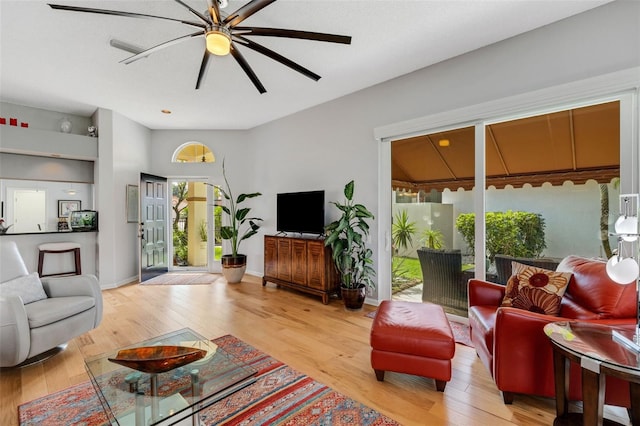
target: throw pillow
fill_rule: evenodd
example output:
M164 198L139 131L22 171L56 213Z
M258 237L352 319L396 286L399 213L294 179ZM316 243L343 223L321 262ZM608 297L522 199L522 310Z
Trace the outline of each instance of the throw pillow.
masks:
M35 272L28 275L19 277L9 281L0 284L0 294L5 295L17 295L21 297L24 305L37 301L48 298L37 273Z
M505 295L501 305L518 308L530 311L556 316L560 314L561 300L567 288L572 275L570 272L557 272L522 264L517 262L512 262L512 274L507 283Z

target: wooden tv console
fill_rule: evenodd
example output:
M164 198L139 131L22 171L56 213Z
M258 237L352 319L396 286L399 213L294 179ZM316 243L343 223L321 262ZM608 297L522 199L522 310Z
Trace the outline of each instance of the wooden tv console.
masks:
M264 275L262 281L263 287L268 282L309 293L322 296L323 303L328 305L330 296L334 294L339 295L338 275L333 262L330 248L324 246L324 239L315 237L264 236Z

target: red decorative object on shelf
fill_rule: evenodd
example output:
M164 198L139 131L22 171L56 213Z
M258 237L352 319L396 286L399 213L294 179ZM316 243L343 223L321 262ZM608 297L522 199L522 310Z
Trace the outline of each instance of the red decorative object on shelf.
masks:
M25 122L21 122L21 124L20 124L22 128L28 128L29 126L29 124Z
M15 118L10 118L9 121L10 121L10 125L13 126L17 126L17 119Z
M4 117L0 117L0 125L6 125L6 118Z
M199 349L191 347L177 346L147 346L120 350L115 358L108 358L109 361L146 373L155 374L166 372L198 360L202 358L207 354L206 350Z

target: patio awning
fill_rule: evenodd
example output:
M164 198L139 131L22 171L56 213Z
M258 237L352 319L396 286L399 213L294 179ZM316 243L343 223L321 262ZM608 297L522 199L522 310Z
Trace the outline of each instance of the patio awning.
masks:
M591 179L601 183L608 183L619 175L620 146L619 101L607 103L488 125L486 131L486 187L504 188L507 184L518 187L528 184L539 186L547 182L553 185L561 185L567 180L579 185ZM395 190L401 188L417 191L472 189L474 185L474 127L468 127L454 130L409 138L392 142L392 185Z

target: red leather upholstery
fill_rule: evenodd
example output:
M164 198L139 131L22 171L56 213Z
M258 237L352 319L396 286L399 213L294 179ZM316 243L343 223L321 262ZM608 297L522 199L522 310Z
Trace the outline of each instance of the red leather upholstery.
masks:
M445 383L451 379L451 360L455 353L455 343L452 332L444 311L441 306L429 303L420 303L400 301L383 301L379 307L371 329L370 342L372 347L371 358L371 364L379 380L384 379L384 371L391 371L428 377L435 378L438 390L444 390Z
M507 403L511 402L514 392L551 397L555 396L552 349L551 343L543 331L544 325L550 322L565 320L580 320L611 324L635 324L636 283L620 285L612 281L606 273L605 262L568 255L558 266L557 271L573 273L567 291L563 297L560 316L555 317L508 307L500 307L505 287L492 283L473 279L469 281L469 319L471 338L479 357L491 373L497 386ZM606 404L629 407L629 388L626 382L607 377L605 399ZM569 398L573 400L582 400L580 367L572 364Z

